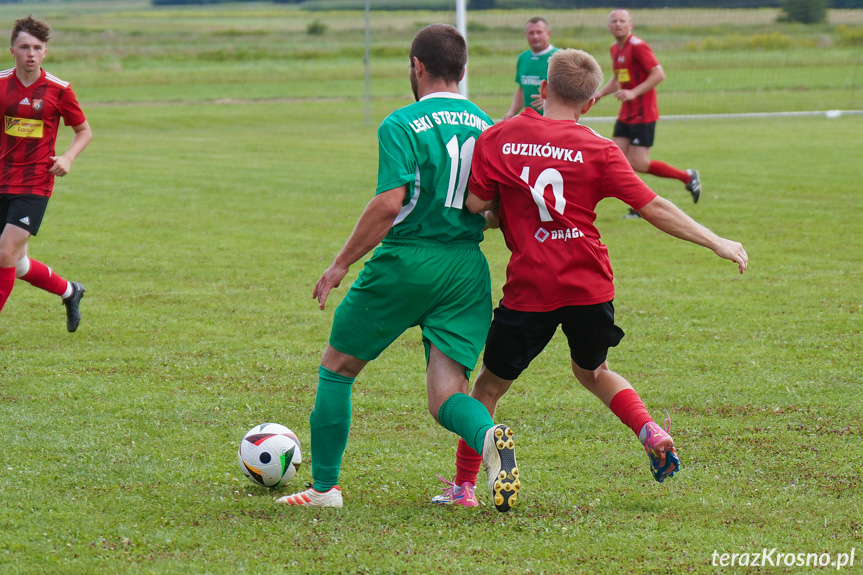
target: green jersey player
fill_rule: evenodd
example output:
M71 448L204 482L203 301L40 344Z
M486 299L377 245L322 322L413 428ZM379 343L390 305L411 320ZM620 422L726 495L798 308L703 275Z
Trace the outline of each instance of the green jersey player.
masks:
M464 39L452 25L434 24L424 28L414 37L410 54L410 81L417 102L390 114L379 127L379 164L377 189L342 249L316 284L313 294L322 310L331 290L339 286L351 265L380 243L335 312L329 343L321 360L315 406L310 418L313 485L304 491L278 499L279 503L312 507L342 507L339 473L350 427L352 385L359 372L410 327L420 326L425 350L429 412L443 427L458 434L484 458L492 497L498 510L507 511L515 501L520 485L514 454L511 428L502 424L495 425L483 404L467 395L468 375L476 364L491 322L491 297L488 264L479 247L486 218L463 209L475 139L493 123L477 106L458 94L457 85L463 76L468 53Z
M526 23L525 34L530 49L520 54L517 60L515 80L517 85L511 106L502 119L506 120L519 114L521 110L531 107L541 112L543 108L543 101L540 97L539 92L541 81L547 79L548 60L558 49L550 44L551 29L547 21L541 17L533 17Z

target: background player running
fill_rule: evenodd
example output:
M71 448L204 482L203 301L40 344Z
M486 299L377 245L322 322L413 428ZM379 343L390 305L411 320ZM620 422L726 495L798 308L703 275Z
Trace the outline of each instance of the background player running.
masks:
M650 160L649 153L654 143L655 129L659 114L655 87L665 79L665 72L646 42L632 34L633 26L631 15L625 10L619 9L610 12L608 27L616 41L610 48L613 68L613 75L607 84L594 95L597 101L605 95L612 94L621 102L618 118L614 126L613 139L624 153L634 170L662 178L677 179L684 183L696 204L700 198L701 186L698 171L693 169L682 170L660 161ZM630 210L628 217L639 217L638 211Z
M48 51L47 44L52 30L48 24L28 16L15 21L12 31L10 51L15 60L15 67L0 73L0 103L4 116L4 129L0 136L0 223L3 227L0 236L0 311L14 287L16 277L61 297L66 308L67 330L74 333L81 319L79 305L85 289L80 283L66 281L45 264L27 257L28 239L38 233L53 187L55 176L62 177L68 173L74 160L90 142L92 133L70 84L42 70L41 65ZM73 141L64 154L55 156L55 143L61 118L74 132Z

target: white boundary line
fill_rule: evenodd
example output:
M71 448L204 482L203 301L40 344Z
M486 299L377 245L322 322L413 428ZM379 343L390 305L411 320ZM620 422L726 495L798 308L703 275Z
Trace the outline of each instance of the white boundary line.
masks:
M832 119L840 117L844 115L859 115L863 114L863 110L831 110L827 111L772 112L756 113L722 114L686 115L667 115L661 116L660 120L687 120L720 119L761 118L778 117L805 117L824 116ZM599 117L592 117L588 115L580 118L583 123L589 123L594 122L599 123L614 122L618 118L605 116Z

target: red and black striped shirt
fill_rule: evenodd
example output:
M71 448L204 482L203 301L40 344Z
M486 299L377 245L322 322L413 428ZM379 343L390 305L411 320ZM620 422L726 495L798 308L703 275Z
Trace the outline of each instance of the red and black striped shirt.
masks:
M42 70L40 78L29 86L22 85L13 68L0 72L0 93L2 97L3 129L0 135L0 194L32 194L50 197L55 177L49 171L53 163L50 158L55 155L55 145L61 116L66 126L77 126L85 122L86 118L69 83L62 80Z
M647 43L631 34L625 42L623 48L618 47L617 43L613 44L610 49L615 77L617 78L621 89L631 90L646 80L651 70L660 64ZM626 102L621 105L618 118L621 122L629 124L638 124L658 121L659 115L655 88L634 99Z

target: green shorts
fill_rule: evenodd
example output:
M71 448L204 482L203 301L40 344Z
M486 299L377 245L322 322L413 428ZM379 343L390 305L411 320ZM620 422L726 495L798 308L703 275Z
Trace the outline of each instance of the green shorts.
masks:
M389 239L374 252L336 310L329 342L337 350L366 361L373 360L410 327L421 326L427 357L429 342L450 358L471 370L475 367L489 330L492 308L488 262L477 244L473 242L443 244Z

